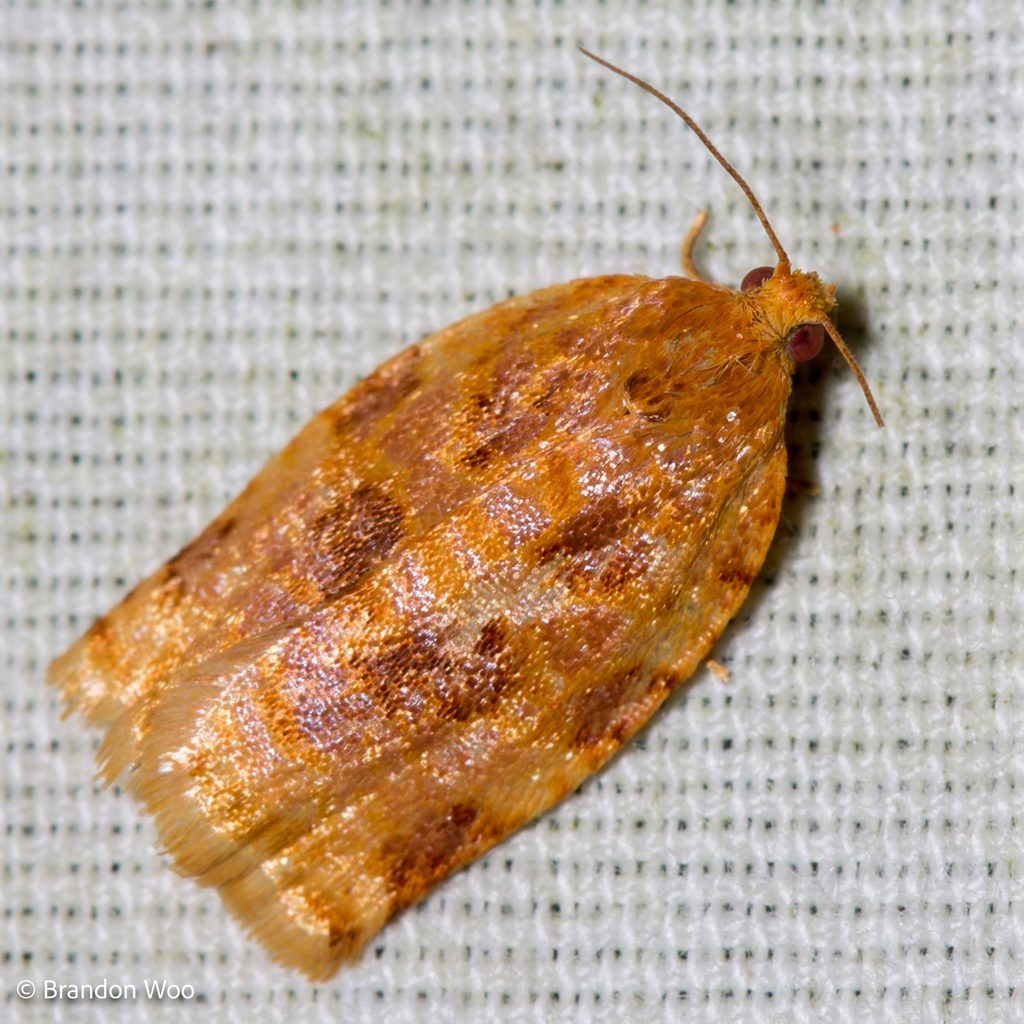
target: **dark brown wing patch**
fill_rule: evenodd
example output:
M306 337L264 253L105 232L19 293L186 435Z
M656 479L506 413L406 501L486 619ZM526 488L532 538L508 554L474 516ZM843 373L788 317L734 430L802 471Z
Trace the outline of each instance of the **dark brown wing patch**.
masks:
M404 510L397 501L375 484L363 484L340 499L317 517L313 525L319 553L317 568L321 588L326 593L343 589L356 583L374 563L384 560L403 535Z

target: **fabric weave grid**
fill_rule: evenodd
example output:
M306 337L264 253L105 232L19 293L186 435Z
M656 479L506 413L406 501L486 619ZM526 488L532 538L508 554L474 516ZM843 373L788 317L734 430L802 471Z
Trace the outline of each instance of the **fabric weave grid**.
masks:
M4 1002L20 1021L51 1019L42 984L134 983L137 1000L58 1001L61 1020L159 1022L183 1010L143 994L146 979L194 986L199 1010L229 1021L666 1020L1015 1020L1021 1016L1020 742L1024 716L1021 666L1022 412L1020 178L1022 27L1016 3L749 2L467 3L27 3L11 0L0 17L0 387L0 530L3 572L2 938ZM772 256L740 192L666 109L578 55L578 42L643 75L686 107L752 184L795 264L837 283L840 328L862 364L889 425L878 432L850 373L832 352L800 372L789 428L793 477L812 484L789 498L766 568L714 655L733 672L724 685L703 671L612 764L562 805L454 878L380 934L361 962L320 987L271 966L208 892L174 876L131 800L91 783L97 736L60 712L42 681L47 661L195 533L313 413L399 348L505 296L574 277L616 272L676 274L680 241L699 207L713 215L698 257L711 277L733 283ZM27 1001L14 988L26 978L39 988Z

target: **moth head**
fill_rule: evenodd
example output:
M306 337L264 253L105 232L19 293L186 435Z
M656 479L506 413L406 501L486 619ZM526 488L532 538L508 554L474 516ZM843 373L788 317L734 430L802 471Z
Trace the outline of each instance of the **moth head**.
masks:
M834 304L834 289L823 285L817 275L791 271L781 263L776 267L759 267L747 273L740 284L741 292L761 295L779 310L795 312L798 323L794 325L779 325L785 333L785 350L794 363L809 361L818 356L824 344L825 329L818 316L826 316Z
M740 288L743 293L761 296L770 307L787 315L789 322L776 324L785 339L785 351L796 364L814 359L823 349L825 333L829 335L853 371L861 386L878 426L883 426L882 418L862 372L828 315L835 305L834 286L824 284L817 274L792 269L786 257L774 267L758 267L744 275Z

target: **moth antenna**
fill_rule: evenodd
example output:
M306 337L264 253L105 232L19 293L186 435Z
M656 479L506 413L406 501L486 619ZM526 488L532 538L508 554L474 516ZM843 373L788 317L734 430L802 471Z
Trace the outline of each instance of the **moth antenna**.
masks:
M725 158L691 117L671 99L647 82L580 46L580 51L595 62L638 86L657 98L679 116L698 137L708 150L741 188L751 204L787 273L790 265L788 257L759 202L750 187L739 173ZM870 388L859 366L832 323L826 316L822 316L821 323L850 367L862 389L877 425L883 427L884 423Z
M708 150L741 188L751 204L770 240L782 264L788 269L789 259L760 204L752 190L740 174L723 156L693 119L679 106L667 96L645 81L580 46L580 51L589 58L613 72L632 82L658 99L676 113L697 136Z
M826 316L822 315L818 322L823 326L850 367L854 374L870 407L876 423L879 428L884 427L884 422L869 386L860 368L852 354L846 346L830 319Z

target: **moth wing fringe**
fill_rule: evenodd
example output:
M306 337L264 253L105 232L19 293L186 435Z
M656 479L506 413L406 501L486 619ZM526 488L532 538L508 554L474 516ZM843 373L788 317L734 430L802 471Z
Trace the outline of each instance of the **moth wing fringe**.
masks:
M344 963L357 960L367 942L385 922L384 916L376 925L333 935L326 929L304 929L296 923L274 881L261 871L255 871L220 887L219 894L226 907L251 937L262 944L273 961L284 967L298 970L312 981L323 981L332 977Z
M329 978L345 960L357 959L366 940L384 921L371 929L355 929L332 936L326 923L305 929L296 920L279 885L261 869L267 855L282 853L279 843L262 841L259 834L235 841L220 833L188 795L193 785L187 764L175 766L173 752L188 744L205 709L210 706L223 686L209 677L180 682L161 693L156 710L144 706L124 714L108 733L99 752L107 782L120 782L154 820L161 848L172 857L174 871L206 887L216 887L226 907L252 937L258 940L279 964L304 972L312 981ZM145 733L140 744L132 736L142 727ZM122 750L134 750L134 759L124 760ZM299 829L288 841L298 839L307 829ZM148 717L144 725L138 720L141 713Z
M174 858L175 870L206 885L220 884L215 871L237 855L237 843L229 841L212 829L187 795L192 786L189 765L176 763L175 752L190 745L197 718L222 689L211 679L193 685L179 684L169 691L162 691L157 706L150 702L128 712L111 728L100 747L97 759L103 765L102 774L108 783L117 782L137 800L154 819L162 848ZM235 877L247 867L232 872L229 877Z
M88 725L103 727L110 725L116 715L109 706L109 698L90 699L88 678L83 678L83 665L89 661L89 648L94 633L91 629L82 636L64 653L50 662L46 674L46 684L57 688L62 706L61 717L66 718L77 711L81 711ZM93 686L98 690L101 686L94 682Z

